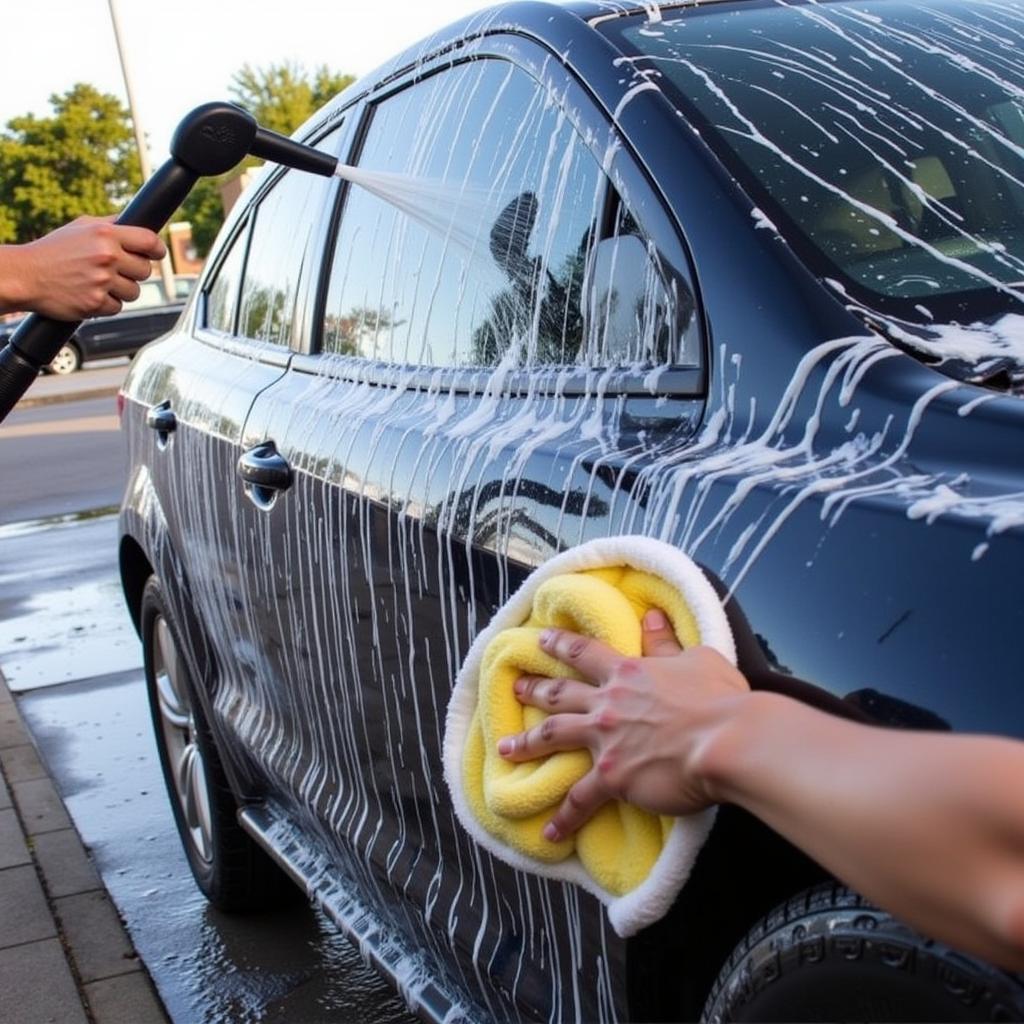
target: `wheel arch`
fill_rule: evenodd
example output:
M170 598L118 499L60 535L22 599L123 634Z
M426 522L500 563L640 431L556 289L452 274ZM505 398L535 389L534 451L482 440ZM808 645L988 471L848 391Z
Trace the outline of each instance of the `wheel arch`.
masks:
M823 868L752 815L735 806L722 806L710 835L695 864L692 873L669 914L627 942L627 998L631 1019L698 1020L715 982L734 949L752 927L774 907L803 890L834 879Z
M154 569L142 548L132 536L122 536L119 547L119 564L122 587L129 613L137 634L141 635L141 606L143 593L147 579L154 574Z

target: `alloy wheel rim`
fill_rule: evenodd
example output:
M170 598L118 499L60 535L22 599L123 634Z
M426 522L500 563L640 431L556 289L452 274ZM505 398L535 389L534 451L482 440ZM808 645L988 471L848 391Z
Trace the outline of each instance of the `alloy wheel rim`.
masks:
M206 864L212 863L212 816L204 761L196 737L196 724L190 696L184 682L181 663L173 635L165 618L159 614L154 624L154 662L153 667L162 731L177 802L181 811L194 852Z
M68 345L64 345L59 351L50 364L53 371L59 374L64 374L72 372L75 368L76 364L76 356L74 350Z

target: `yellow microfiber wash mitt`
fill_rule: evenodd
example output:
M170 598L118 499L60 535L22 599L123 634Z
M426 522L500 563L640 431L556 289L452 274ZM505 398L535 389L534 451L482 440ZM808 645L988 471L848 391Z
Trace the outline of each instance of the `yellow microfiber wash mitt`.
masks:
M529 728L543 720L545 712L520 704L512 688L520 675L578 676L575 672L542 651L537 642L542 629L553 626L595 637L628 656L641 655L641 619L652 606L665 611L683 648L707 643L735 663L735 649L726 616L714 589L693 562L674 547L642 536L597 539L558 555L535 571L474 641L458 676L449 706L444 746L445 775L460 822L481 845L516 868L581 885L606 903L615 932L626 937L662 916L674 901L712 824L713 811L679 819L660 817L620 801L609 803L574 836L551 844L541 831L569 790L592 766L587 750L561 752L530 762L512 764L497 755L498 739Z

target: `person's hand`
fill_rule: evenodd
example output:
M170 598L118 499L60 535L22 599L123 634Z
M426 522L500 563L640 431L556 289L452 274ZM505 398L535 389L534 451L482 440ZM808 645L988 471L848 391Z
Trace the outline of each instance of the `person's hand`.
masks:
M81 217L33 242L17 247L19 256L13 270L21 307L59 320L73 321L120 312L123 303L137 298L140 291L138 282L148 278L152 270L151 261L161 259L167 250L158 235L148 229L114 224L111 218Z
M597 685L563 678L523 677L515 683L519 701L549 712L549 717L532 730L501 739L497 751L510 761L527 761L561 750L589 748L595 765L571 790L544 832L554 842L579 829L607 801L619 798L654 812L675 815L693 813L716 802L702 758L720 723L750 690L744 677L719 652L705 646L682 651L663 612L651 610L643 621L643 659L628 659L598 641L560 630L548 630L541 636L541 648Z

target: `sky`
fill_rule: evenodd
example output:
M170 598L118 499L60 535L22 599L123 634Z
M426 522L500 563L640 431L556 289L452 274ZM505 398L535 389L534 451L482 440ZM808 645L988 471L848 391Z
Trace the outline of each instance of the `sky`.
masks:
M116 0L139 116L146 130L154 167L167 157L170 137L180 118L197 104L216 99L229 99L228 86L233 73L246 63L258 67L290 60L311 68L324 63L339 73L362 75L436 29L490 4L485 0L382 0L370 3L347 0L233 0ZM3 45L0 60L0 127L15 116L29 112L45 116L50 112L49 96L67 91L75 82L87 82L126 101L107 0L3 0Z

